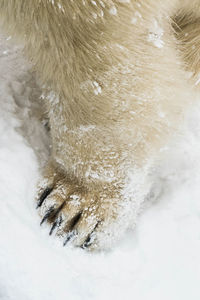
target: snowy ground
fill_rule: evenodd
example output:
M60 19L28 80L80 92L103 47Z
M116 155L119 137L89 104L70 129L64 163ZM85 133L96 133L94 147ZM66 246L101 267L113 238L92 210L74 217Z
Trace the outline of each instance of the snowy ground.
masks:
M169 150L157 177L157 185L161 191L160 197L149 205L142 215L134 232L128 233L124 239L110 253L88 254L82 250L63 247L60 241L48 236L48 229L39 227L39 218L35 209L34 196L35 184L39 174L39 163L44 162L48 153L48 138L43 127L36 118L34 112L36 104L33 100L39 96L37 86L29 70L28 64L23 60L20 48L11 46L5 37L0 36L0 208L0 300L90 300L108 299L163 300L200 300L200 194L200 107L196 106L187 123L186 133L173 144L174 151Z

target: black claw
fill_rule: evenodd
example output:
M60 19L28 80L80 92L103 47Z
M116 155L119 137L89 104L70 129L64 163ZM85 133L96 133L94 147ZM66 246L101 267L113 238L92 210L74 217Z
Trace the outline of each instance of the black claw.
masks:
M40 197L38 203L36 207L36 209L40 207L42 206L40 205L42 205L44 201L51 192L52 192L53 188L51 188L47 187L43 192Z
M87 248L94 242L95 238L95 231L98 226L100 223L100 221L98 222L97 223L92 231L86 239L84 243L80 246L82 249L86 249Z
M78 233L77 234L77 230L73 230L69 232L68 232L65 240L63 244L63 246L67 246L66 245L70 240L73 240L71 239L76 237Z
M62 216L59 216L53 224L50 230L49 235L51 235L56 227L59 227L63 221Z
M71 229L73 229L73 228L78 222L79 221L82 214L82 211L79 213L71 220L70 225Z
M92 235L89 235L89 236L81 246L82 249L86 249L87 248L92 244L93 240Z
M57 221L55 221L52 226L50 230L49 235L53 235L52 234L54 230L57 226Z
M41 226L48 218L52 216L55 210L55 207L53 206L51 207L50 207L42 219L40 223Z
M66 202L65 201L57 208L56 208L53 206L49 208L42 220L40 224L41 225L43 224L45 220L49 219L49 221L53 221L56 217L60 211L61 211L64 206Z

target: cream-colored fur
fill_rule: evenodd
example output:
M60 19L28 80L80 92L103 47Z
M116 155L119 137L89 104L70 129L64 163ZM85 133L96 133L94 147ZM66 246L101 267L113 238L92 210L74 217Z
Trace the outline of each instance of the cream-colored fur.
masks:
M39 205L43 219L53 223L53 229L57 228L57 233L66 236L66 241L73 241L74 245L91 248L101 248L110 246L135 220L147 190L146 176L149 167L162 148L180 124L192 96L192 84L197 83L200 63L198 50L200 43L198 26L200 21L200 3L196 0L75 0L0 0L0 17L6 30L20 39L25 43L25 50L44 86L44 96L49 115L53 147L51 157L43 175L39 190ZM188 70L194 74L195 81L188 82Z

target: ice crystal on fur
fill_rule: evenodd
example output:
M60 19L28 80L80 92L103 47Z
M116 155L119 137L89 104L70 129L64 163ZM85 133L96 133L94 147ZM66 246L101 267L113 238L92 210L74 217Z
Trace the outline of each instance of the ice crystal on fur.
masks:
M154 19L151 29L150 27L150 32L148 36L148 41L153 43L156 47L161 48L164 46L164 41L162 39L163 33L164 35L163 29L159 26L157 21L155 20Z

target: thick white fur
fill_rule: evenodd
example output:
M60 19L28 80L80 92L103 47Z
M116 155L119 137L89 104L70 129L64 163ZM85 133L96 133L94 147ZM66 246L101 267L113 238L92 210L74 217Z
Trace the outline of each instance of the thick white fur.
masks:
M188 70L194 73L195 81L198 74L199 55L193 47L193 41L199 45L199 34L197 28L200 15L199 0L106 0L25 0L0 0L0 15L6 30L22 39L25 44L25 51L45 86L44 92L50 121L53 149L49 163L44 173L45 182L55 190L45 201L44 207L48 208L48 203L61 203L67 201L62 211L63 217L66 221L59 230L61 234L70 231L70 221L81 211L81 216L76 225L78 236L75 240L75 245L81 245L93 230L96 248L108 246L108 239L103 243L105 235L111 240L110 236L115 234L115 239L134 221L145 193L145 180L148 167L171 136L179 127L192 97L192 81L188 82ZM135 180L133 187L129 190L128 181L131 173ZM78 206L73 203L74 195L78 197ZM189 30L189 43L185 34ZM129 218L130 208L134 217Z

